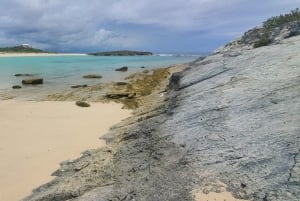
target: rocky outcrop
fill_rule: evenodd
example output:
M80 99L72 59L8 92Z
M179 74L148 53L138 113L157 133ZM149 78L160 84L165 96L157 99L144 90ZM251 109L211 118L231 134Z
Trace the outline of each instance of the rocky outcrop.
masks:
M18 73L18 74L13 75L17 77L24 76L33 76L33 74L22 74Z
M221 54L219 53L228 54L227 56L236 56L240 54L242 53L240 52L246 51L253 48L258 47L275 44L280 44L282 40L295 36L300 35L300 22L299 20L297 21L293 21L274 28L266 29L265 27L261 26L256 27L244 33L242 37L227 44L225 46L218 49L213 52L216 54Z
M83 78L90 79L98 79L102 78L102 76L98 74L87 74L89 75L84 75Z
M124 72L128 71L128 67L125 66L117 69L115 69L115 71L119 71Z
M253 49L231 49L229 53L223 51L191 63L189 67L181 72L172 75L167 89L160 88L144 97L145 105L135 110L135 115L124 122L114 126L105 138L108 144L107 148L86 152L79 159L61 164L61 168L52 174L57 177L51 182L35 189L32 195L23 200L34 201L70 200L77 201L110 200L114 201L145 200L149 201L166 200L179 200L190 201L195 200L194 194L195 190L205 193L223 191L224 185L236 198L255 201L298 201L300 196L300 161L299 156L300 148L300 67L300 36L281 40L280 44ZM144 75L146 80L151 78Z
M277 27L269 31L269 36L270 44L273 43L278 43L284 39L294 36L299 35L300 33L300 21L294 21L279 27ZM242 38L240 39L240 43L246 45L253 45L263 37L266 32L265 28L263 27L259 27L252 29L244 34Z
M13 85L12 88L14 89L18 89L23 88L19 85Z
M30 85L28 84L32 85L43 84L43 78L29 78L31 79L26 79L22 80L22 84L26 85Z
M85 84L84 84L82 85L72 85L71 88L84 88L89 86Z

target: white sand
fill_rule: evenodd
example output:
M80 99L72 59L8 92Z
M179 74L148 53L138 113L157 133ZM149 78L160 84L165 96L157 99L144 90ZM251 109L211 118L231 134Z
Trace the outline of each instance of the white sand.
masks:
M220 187L220 192L218 193L214 192L210 192L207 194L203 193L201 190L195 190L192 192L194 195L195 201L249 201L247 200L234 198L234 197L231 192L226 191L227 185L221 182L218 182L218 183Z
M0 52L0 57L16 57L33 56L85 56L88 54L72 53L10 53Z
M105 145L105 142L97 139L108 131L109 127L127 117L130 116L130 110L121 110L121 105L96 103L88 108L83 108L76 106L74 102L38 102L9 100L0 102L0 201L16 201L30 194L32 189L51 180L50 174L58 168L60 162L69 159L74 159L79 156L82 151L89 149L97 148Z

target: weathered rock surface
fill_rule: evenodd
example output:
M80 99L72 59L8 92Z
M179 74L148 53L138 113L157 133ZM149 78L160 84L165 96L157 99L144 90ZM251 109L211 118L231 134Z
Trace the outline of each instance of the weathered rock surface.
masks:
M109 148L86 152L77 160L60 164L61 168L54 173L56 177L53 181L34 190L32 195L23 200L28 201L45 201L62 200L85 201L120 201L136 200L141 201L176 200L194 201L193 191L196 189L207 193L212 191L217 192L221 189L220 183L226 184L227 188L236 198L258 201L298 201L300 196L300 86L300 36L282 40L280 44L253 49L244 49L234 48L229 51L221 50L217 53L204 59L195 60L186 70L172 75L168 91L162 90L158 93L149 95L147 109L141 108L135 111L136 115L115 126L105 138L109 144Z
M22 84L26 84L24 85L28 84L35 85L39 84L43 84L43 78L29 78L31 79L26 79L22 80Z

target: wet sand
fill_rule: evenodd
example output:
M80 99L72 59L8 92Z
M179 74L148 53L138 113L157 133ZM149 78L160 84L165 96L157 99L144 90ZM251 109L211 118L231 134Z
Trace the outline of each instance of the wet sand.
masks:
M0 165L0 201L16 201L30 194L32 189L51 180L51 174L59 167L59 163L63 161L78 158L82 151L101 147L105 145L104 141L97 139L102 135L106 133L111 126L130 116L131 111L121 109L122 105L111 103L107 104L99 103L94 103L88 108L83 108L76 106L74 102L38 102L28 101L6 100L0 102L0 156L1 160Z

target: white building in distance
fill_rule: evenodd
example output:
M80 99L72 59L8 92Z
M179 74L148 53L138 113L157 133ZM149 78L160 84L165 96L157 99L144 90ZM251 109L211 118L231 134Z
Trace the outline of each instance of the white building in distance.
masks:
M32 47L28 44L22 44L22 47L25 48L30 48Z

